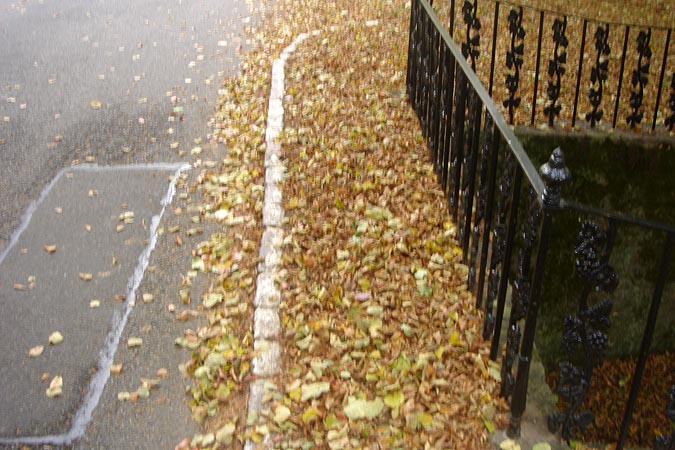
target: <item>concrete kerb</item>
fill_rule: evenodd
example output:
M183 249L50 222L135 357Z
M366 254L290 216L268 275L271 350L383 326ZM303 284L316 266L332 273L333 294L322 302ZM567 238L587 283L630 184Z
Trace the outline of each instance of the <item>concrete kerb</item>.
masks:
M264 232L261 240L259 274L256 281L256 291L254 299L254 321L253 325L254 343L254 357L252 363L252 372L258 378L250 384L248 404L248 426L255 426L260 416L269 412L266 402L266 392L272 384L270 379L280 373L281 346L279 340L281 333L281 325L279 313L281 294L275 283L275 279L281 260L283 240L283 231L281 227L284 216L281 190L278 183L283 182L286 170L281 161L281 147L277 139L283 128L284 110L283 106L285 71L285 63L300 43L310 36L306 33L302 33L287 47L273 63L266 132L265 177L265 189L263 211L263 222ZM266 436L262 444L257 444L248 438L244 446L244 450L252 450L271 447L270 437ZM320 34L316 30L313 35Z

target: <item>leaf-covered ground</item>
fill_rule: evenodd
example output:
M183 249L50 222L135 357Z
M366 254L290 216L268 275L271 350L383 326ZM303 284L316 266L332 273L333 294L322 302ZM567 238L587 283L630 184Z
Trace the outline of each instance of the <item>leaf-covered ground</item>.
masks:
M262 2L265 18L259 29L251 29L252 51L245 56L241 74L224 82L220 109L213 121L213 138L224 144L228 151L225 160L205 166L193 190L204 194L199 219L223 223L224 232L210 237L194 250L193 274L211 273L210 286L198 300L208 323L182 337L177 343L196 350L185 370L195 378L191 403L196 420L205 422L205 435L187 438L177 448L241 448L245 439L266 440L278 448L443 448L486 449L486 434L501 422L505 408L497 394L499 371L487 358L487 346L480 338L481 315L465 285L467 270L454 240L455 228L446 212L446 204L428 161L417 121L404 97L409 3L403 0L350 1L283 0ZM281 141L288 174L283 187L286 216L283 267L277 281L282 293L282 375L266 386L269 414L260 421L245 416L252 352L251 318L261 221L265 121L272 61L298 34L310 32L286 66L285 129Z

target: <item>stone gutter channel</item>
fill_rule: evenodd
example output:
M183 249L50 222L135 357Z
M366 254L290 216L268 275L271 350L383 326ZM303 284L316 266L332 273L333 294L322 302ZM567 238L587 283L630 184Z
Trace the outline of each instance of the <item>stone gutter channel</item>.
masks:
M281 294L275 282L281 260L283 243L283 232L282 225L284 214L280 184L284 179L286 169L281 162L281 146L277 139L283 128L284 109L283 105L285 73L285 63L300 43L310 36L306 33L302 33L273 61L266 131L266 140L263 221L264 232L262 236L259 255L260 259L254 302L254 321L253 325L254 345L254 357L252 363L252 372L257 378L250 385L248 409L249 426L255 426L261 414L266 407L265 397L266 387L272 383L272 378L280 373L281 365L281 346L279 340L281 333L279 309ZM263 448L271 448L270 436L268 434L261 446L248 439L243 449L252 450Z

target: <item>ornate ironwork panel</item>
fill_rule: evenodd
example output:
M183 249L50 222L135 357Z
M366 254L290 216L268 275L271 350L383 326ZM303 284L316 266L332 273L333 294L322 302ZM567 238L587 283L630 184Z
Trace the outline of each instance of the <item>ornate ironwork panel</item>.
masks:
M502 361L501 377L502 381L500 396L509 397L513 391L515 380L513 372L513 364L518 353L522 333L520 323L525 317L530 297L531 288L530 281L530 275L532 260L532 253L536 242L542 215L542 209L538 202L535 190L530 188L528 200L529 209L526 221L522 224L521 235L523 242L522 246L519 250L517 273L513 288L505 354Z
M507 214L509 207L509 202L512 191L517 160L508 147L506 148L503 163L503 168L499 182L499 195L497 199L497 205L496 222L494 227L488 279L487 297L485 304L485 314L483 326L483 338L487 340L491 335L495 324L494 309L494 303L497 299L505 252L506 248Z
M644 93L644 89L648 82L648 78L652 53L650 45L651 35L651 27L646 32L640 31L637 38L638 61L636 67L632 72L631 79L631 86L632 86L629 103L633 111L627 117L627 123L633 128L642 121L644 114L642 106Z
M493 124L492 118L489 113L486 115L484 127L484 139L483 144L480 148L480 154L478 160L478 164L480 164L479 181L476 198L476 208L473 226L471 242L469 270L467 283L469 290L473 290L475 286L477 270L477 263L479 243L482 239L487 239L482 230L487 230L486 222L490 218L485 216L487 201L488 177L488 168L492 142ZM479 290L483 287L479 285Z
M569 442L577 432L582 432L593 420L594 416L590 410L580 410L588 395L593 373L593 368L601 361L608 344L607 330L609 326L609 319L613 304L609 297L618 285L618 277L612 266L608 262L611 252L613 239L594 222L584 222L578 235L575 251L577 276L585 283L579 302L578 314L567 316L564 321L561 345L569 360L559 363L559 376L556 391L567 404L567 408L562 412L558 412L549 416L548 425L551 432L557 432L560 428L562 437ZM593 304L589 304L589 297L592 292L600 293L599 298ZM609 234L614 234L613 226L610 222Z
M670 89L671 93L668 102L668 106L670 110L670 114L666 118L664 123L671 132L675 126L675 73L674 73L671 80Z
M660 436L656 437L654 444L654 450L672 450L675 446L675 430L668 436ZM675 424L675 386L671 386L668 400L666 404L666 415L669 420Z
M468 256L468 247L470 235L470 227L473 204L473 199L475 192L475 184L481 121L481 103L478 95L472 87L470 87L469 100L469 115L467 123L467 133L466 150L464 154L463 171L461 191L462 200L461 203L461 213L458 225L459 231L458 236L458 240L463 249L464 261L465 263Z
M599 108L602 102L604 84L607 79L609 63L610 47L608 43L609 33L609 24L599 25L594 34L596 54L595 65L591 70L591 81L592 85L589 91L589 101L593 109L585 115L586 121L590 122L590 126L593 127L603 118L603 110Z
M480 35L481 23L477 15L478 5L478 0L465 0L462 7L462 12L463 20L466 25L466 40L461 46L462 53L466 59L470 62L471 66L474 71L476 70L476 61L480 54L479 46L480 42Z
M506 85L508 92L508 98L503 101L503 105L508 108L509 118L509 122L513 125L514 117L514 109L520 107L521 99L517 94L519 86L520 72L523 63L525 30L522 25L523 12L523 8L519 7L518 9L512 8L509 13L508 20L508 26L510 37L510 48L506 54L506 62L507 70L505 75Z
M555 19L552 27L553 33L554 51L553 58L549 60L548 69L548 74L550 78L548 82L547 89L548 102L544 109L544 113L548 118L549 126L553 127L555 118L560 115L561 107L557 102L560 95L561 85L561 79L566 71L565 65L567 61L567 47L569 43L566 33L567 25L567 17L563 16L562 20L558 18Z

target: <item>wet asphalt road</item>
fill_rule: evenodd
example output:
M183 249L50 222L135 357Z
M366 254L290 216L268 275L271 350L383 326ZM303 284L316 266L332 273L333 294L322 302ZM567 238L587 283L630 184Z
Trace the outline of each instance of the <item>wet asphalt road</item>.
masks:
M121 374L109 377L86 426L86 433L72 442L63 435L69 432L100 364L100 353L115 324L105 309L122 311L112 295L128 283L139 255L152 236L147 226L168 189L168 172L159 170L134 173L124 169L115 177L66 170L54 186L54 192L73 192L63 197L47 195L23 230L19 226L25 211L64 168L87 162L106 166L161 163L192 163L199 158L218 160L226 149L207 142L208 120L215 110L221 79L236 72L238 54L247 47L243 31L259 17L251 1L238 0L0 0L0 254L7 253L0 263L0 308L6 309L0 321L0 350L4 366L17 365L4 371L0 394L10 401L0 401L2 424L0 448L62 448L89 449L171 449L183 438L198 432L183 394L187 381L179 375L178 365L190 358L189 351L176 349L172 342L187 328L197 328L197 323L178 322L167 307L174 302L181 307L177 294L190 263L190 247L205 236L185 237L183 245L176 245L173 233L160 234L137 290L138 298L126 321L113 362L124 366ZM197 202L187 187L199 169L185 172L186 181L178 184L176 196L158 226L162 230L190 227L190 201ZM134 404L117 400L118 393L137 389L142 378L154 378L161 367L169 372L149 398ZM140 235L123 239L113 230L119 213L144 198L149 209L137 205L135 226ZM29 359L26 351L61 326L72 328L58 348L48 346L40 358ZM49 372L50 379L60 370L76 374L64 380L64 395L52 400L43 395L50 381L40 381L36 374ZM56 244L65 283L50 278L55 259L42 250L47 237ZM84 270L111 278L99 285L88 284L85 291L75 274ZM108 233L86 244L84 224L91 224L94 231L108 226ZM26 291L14 290L13 283L28 283L28 275L37 275L37 288ZM94 190L102 212L97 216L83 203L93 200L84 194ZM144 342L140 348L126 348L127 339L141 336ZM101 299L102 307L93 312L88 307L91 299ZM40 408L44 401L55 403L50 414ZM143 293L152 293L154 301L146 303L139 300ZM22 444L7 444L16 437L29 439ZM200 156L191 155L192 147L204 147ZM111 269L102 269L114 255L116 264ZM204 224L204 236L213 231L213 225ZM193 286L197 299L200 286ZM93 321L86 317L100 313Z
M27 206L59 171L76 160L110 164L141 162L173 162L185 160L180 151L189 152L195 139L206 137L208 116L212 113L222 78L235 71L238 50L246 44L240 33L253 19L247 2L239 0L0 0L0 250L6 245Z

